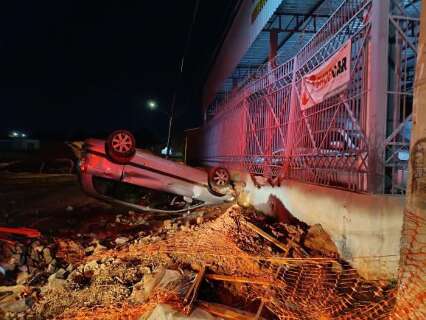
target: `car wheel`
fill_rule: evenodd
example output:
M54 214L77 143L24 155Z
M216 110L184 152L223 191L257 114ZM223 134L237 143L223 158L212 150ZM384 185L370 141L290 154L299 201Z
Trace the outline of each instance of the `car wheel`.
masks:
M220 191L221 189L229 187L230 183L230 175L227 169L222 167L215 167L210 170L209 175L209 183L211 187L212 187L214 191Z
M135 153L136 149L136 142L133 134L126 130L118 130L110 134L106 142L106 152L108 156L112 161L120 164L124 164L128 163Z

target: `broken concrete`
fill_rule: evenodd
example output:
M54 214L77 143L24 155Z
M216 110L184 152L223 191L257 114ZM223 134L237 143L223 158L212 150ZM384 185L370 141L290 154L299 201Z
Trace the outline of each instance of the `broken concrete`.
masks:
M310 227L305 237L304 244L307 248L318 251L320 253L324 256L329 257L338 257L338 250L331 238L319 224L317 224Z
M99 216L78 227L70 225L51 238L43 238L26 245L28 249L18 251L24 244L7 251L7 261L13 257L10 270L5 275L11 285L24 278L25 271L29 276L23 283L30 288L29 292L24 292L17 301L31 297L31 307L25 299L25 316L36 318L82 319L86 318L115 319L126 316L137 319L155 309L158 304L168 304L181 313L188 305L183 302L201 268L206 265L206 274L200 281L192 300L194 311L201 300L206 300L215 311L255 315L260 305L259 297L267 297L261 317L267 315L266 319L297 313L315 318L309 309L299 302L310 297L308 293L298 296L300 290L310 286L317 295L322 295L321 285L325 279L344 279L348 277L377 294L376 302L386 311L388 307L380 305L389 296L388 284L368 284L345 262L331 258L332 247L328 241L326 233L317 226L296 225L281 223L251 208L232 207L226 211L229 206L207 208L177 217L162 217L146 214L142 218L133 212L114 213L107 217ZM334 304L339 305L341 299L333 295L333 288L329 288L328 295L334 298ZM280 294L286 287L297 294L284 297ZM3 316L7 319L14 319L23 312L8 313ZM73 215L79 214L81 208L73 203ZM338 290L353 292L352 287L345 287ZM293 275L300 276L300 282L294 281ZM243 221L249 222L254 228L250 228ZM323 298L325 304L329 303L327 299Z

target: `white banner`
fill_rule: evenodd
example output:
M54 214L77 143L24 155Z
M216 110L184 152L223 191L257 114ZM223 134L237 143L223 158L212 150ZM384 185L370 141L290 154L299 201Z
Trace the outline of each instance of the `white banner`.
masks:
M329 96L333 95L346 88L346 87L350 80L351 52L351 40L348 40L339 50L320 67L303 77L302 82L300 100L302 110L308 109L314 105L319 103Z

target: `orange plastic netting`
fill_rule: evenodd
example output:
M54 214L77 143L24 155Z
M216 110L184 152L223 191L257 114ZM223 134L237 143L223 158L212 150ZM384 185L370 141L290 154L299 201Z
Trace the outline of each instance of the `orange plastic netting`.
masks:
M394 279L366 278L344 261L331 257L298 257L298 250L290 251L289 256L268 250L270 244L240 222L241 216L238 212L238 208L233 207L216 220L205 224L198 230L190 232L178 232L168 239L146 244L135 244L113 255L118 258L127 259L136 257L144 259L156 259L157 263L171 263L181 265L190 265L193 269L205 264L211 272L243 278L269 280L270 285L251 283L246 283L230 286L232 292L245 299L247 303L263 301L265 309L279 319L425 319L423 311L413 311L413 309L424 304L424 256L415 254L407 248L402 259L405 263L401 271L401 278L399 282ZM412 216L409 223L407 222L404 229L408 247L414 242L419 241L419 230L425 225L418 217ZM397 257L369 257L370 261L377 260L376 266L394 263ZM299 245L297 238L291 246L295 248ZM111 251L103 254L110 255Z
M425 218L418 214L406 210L404 216L404 223L402 232L400 269L399 273L397 301L395 309L392 315L391 319L426 319L426 222Z

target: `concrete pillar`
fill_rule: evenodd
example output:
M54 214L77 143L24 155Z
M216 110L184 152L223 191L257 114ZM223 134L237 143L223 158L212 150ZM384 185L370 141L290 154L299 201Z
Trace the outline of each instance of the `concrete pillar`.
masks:
M403 228L401 244L400 278L399 276L397 302L392 319L426 319L426 257L425 253L426 241L426 111L426 9L422 6L420 25L420 32L414 92L413 115L413 123L410 146L409 179L407 189Z
M233 90L237 88L238 86L238 79L235 77L233 77L232 80L232 88Z
M269 94L264 97L265 111L263 115L265 118L265 133L265 143L263 152L265 158L264 169L263 173L265 177L272 178L271 163L272 154L274 150L272 150L273 138L274 128L273 130L274 122L274 118L273 114L275 105L275 99L273 99L273 94ZM270 72L277 66L275 58L277 54L278 42L278 30L271 30L269 33L269 52L268 67L269 71L268 78L269 84L273 84L275 82L275 78L273 72Z
M387 92L388 84L388 52L389 22L390 0L373 0L370 17L371 21L371 29L368 56L369 61L368 66L368 82L367 105L367 128L366 132L369 146L368 155L368 184L367 188L369 193L383 193L384 189L384 175L385 171L384 160L384 141L386 137Z
M271 67L275 67L275 58L277 54L278 46L278 31L276 30L271 30L269 33L269 62L271 65Z

